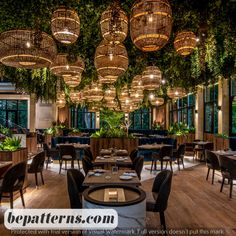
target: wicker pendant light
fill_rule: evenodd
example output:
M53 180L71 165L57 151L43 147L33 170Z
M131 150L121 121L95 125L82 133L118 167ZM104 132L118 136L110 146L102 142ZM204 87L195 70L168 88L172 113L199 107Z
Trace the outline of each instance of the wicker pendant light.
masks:
M111 101L115 99L116 97L116 91L115 87L111 87L107 89L104 93L104 100L107 101Z
M168 97L170 97L172 99L177 99L185 96L186 94L186 92L184 88L179 87L175 87L173 88L169 88L167 89L167 93Z
M72 62L68 61L68 54L58 54L50 69L52 73L58 76L62 76L63 78L68 77L72 77L81 76L82 73L84 69L85 65L84 66L84 61L78 56L75 61Z
M118 77L124 73L127 70L128 66L128 57L126 49L124 45L120 43L116 44L117 43L113 43L103 40L97 48L95 54L95 66L99 75L106 80L100 81L102 83L106 82L109 83L114 83Z
M132 8L130 23L130 30L131 38L136 47L143 51L147 52L156 51L160 49L165 46L169 39L171 33L172 23L172 12L171 7L168 0L140 0L135 3Z
M78 37L79 37L80 29L80 20L78 14L73 10L67 9L66 7L62 6L55 10L52 15L51 23L51 27L52 33L56 40L57 40L62 43L67 44L75 43Z
M146 67L142 74L142 78L143 86L145 90L154 90L159 89L161 82L162 78L162 74L159 68L155 66L149 66L147 67Z
M144 95L143 92L144 88L143 90L142 80L142 76L140 75L136 75L133 79L132 81L130 95L132 101L140 103L143 99Z
M76 76L72 77L64 77L64 80L67 85L71 88L73 88L79 85L81 81L81 77L79 76Z
M71 102L76 104L80 103L81 99L81 93L77 91L72 90L69 95Z
M0 34L0 60L4 65L13 67L31 69L35 69L40 68L49 67L55 58L57 52L56 45L52 37L45 33L40 31L26 30L10 30Z
M87 89L87 93L86 97L89 103L90 102L98 102L102 100L103 96L103 94L102 85L98 83L94 83L90 85L88 91Z
M100 22L101 30L103 38L108 41L119 42L123 42L127 36L128 30L128 17L127 17L125 12L121 9L118 3L118 1L116 1L106 9L102 14Z
M196 46L197 41L197 37L196 36L193 32L189 31L180 31L182 32L178 32L174 41L174 46L177 53L183 56L187 56L191 54Z
M150 99L151 104L154 106L160 106L164 104L164 98L159 97L155 97L152 99Z
M57 93L57 97L56 104L57 107L62 108L65 106L66 102L65 97L65 93L62 91L61 91Z

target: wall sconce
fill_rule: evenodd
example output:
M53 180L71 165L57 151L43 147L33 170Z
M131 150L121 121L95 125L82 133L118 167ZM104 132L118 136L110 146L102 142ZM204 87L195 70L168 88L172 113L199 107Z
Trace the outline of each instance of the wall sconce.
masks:
M219 106L216 108L220 111L221 110L221 106Z
M195 110L195 114L199 113L198 112L198 110Z

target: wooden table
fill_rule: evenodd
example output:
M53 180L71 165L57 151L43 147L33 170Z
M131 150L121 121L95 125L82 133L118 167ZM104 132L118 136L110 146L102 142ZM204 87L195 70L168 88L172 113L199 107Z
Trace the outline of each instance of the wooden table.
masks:
M218 157L222 155L228 157L228 158L236 161L236 151L232 151L228 150L230 151L214 151L212 152L218 156Z
M107 169L111 169L112 164L113 165L120 164L126 164L131 165L132 163L132 161L129 156L102 156L104 157L100 156L97 156L95 160L94 161L95 164L104 165L104 168Z
M201 147L203 150L203 159L200 159L200 161L205 161L206 160L205 155L205 146L208 144L212 143L213 144L212 142L206 141L197 141L192 143L195 145L201 146Z
M0 161L0 179L8 169L9 168L10 168L13 162L11 161Z
M87 174L83 183L83 185L87 186L98 185L104 185L111 184L118 185L122 184L136 186L140 186L141 184L141 183L136 173L134 170L118 170L118 172L119 173L113 174L111 170L103 170L105 171L104 173L94 172L101 174L100 176L90 175L91 171ZM131 173L135 173L136 175L136 176L131 179L127 180L122 180L121 181L120 176L124 174L126 172Z

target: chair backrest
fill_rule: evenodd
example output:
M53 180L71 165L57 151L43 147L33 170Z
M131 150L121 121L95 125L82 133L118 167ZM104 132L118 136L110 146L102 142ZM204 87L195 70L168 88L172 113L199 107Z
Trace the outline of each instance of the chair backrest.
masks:
M92 162L93 160L93 156L91 150L89 148L85 148L84 151L84 155L88 157Z
M70 202L71 208L78 208L78 209L82 208L82 202L80 197L80 193L82 193L82 186L84 179L84 175L77 169L69 169L67 172L67 187L69 195Z
M160 159L164 158L165 156L172 157L173 155L173 147L171 146L165 146L161 147L159 154Z
M43 170L45 159L45 153L43 152L41 152L39 153L34 156L32 161L28 169L33 172L39 172Z
M207 164L209 164L213 167L211 168L218 169L219 171L220 167L219 160L216 154L211 151L207 150L205 151L206 153L206 160Z
M85 155L82 159L82 166L85 173L87 176L87 174L89 171L89 170L93 169L93 165L90 159L86 156Z
M211 142L207 143L205 146L205 150L208 150L212 151L214 148L214 144Z
M152 192L157 193L157 197L155 205L154 210L158 212L164 212L166 209L168 204L168 200L171 189L172 178L173 172L169 170L164 170L157 174L157 176L155 178L152 189Z
M142 156L138 157L136 157L133 164L134 168L134 169L136 172L139 179L141 179L141 174L143 167L144 161L144 157Z
M72 159L76 159L76 154L75 147L71 144L63 144L59 145L59 155L61 159L63 155L68 155L72 156Z
M45 152L46 156L49 156L50 154L50 149L47 143L43 143L43 149Z
M179 145L177 152L177 157L179 157L184 156L185 152L185 144L180 144L182 145Z
M26 172L26 167L27 163L25 162L20 162L16 164L8 169L5 174L3 178L1 192L10 192L20 190L23 186L25 178Z
M138 151L139 150L136 149L132 150L130 154L130 158L132 161L132 163L137 156L138 152Z
M219 159L220 167L222 171L227 171L230 175L231 178L235 180L236 180L236 161L225 156L221 155L219 155Z

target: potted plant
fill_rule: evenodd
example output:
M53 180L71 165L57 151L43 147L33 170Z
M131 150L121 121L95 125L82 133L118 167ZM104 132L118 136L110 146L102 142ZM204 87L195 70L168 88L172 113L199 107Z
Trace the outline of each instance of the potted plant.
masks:
M229 136L225 134L216 134L214 137L214 146L215 150L225 150L229 148L230 147Z

